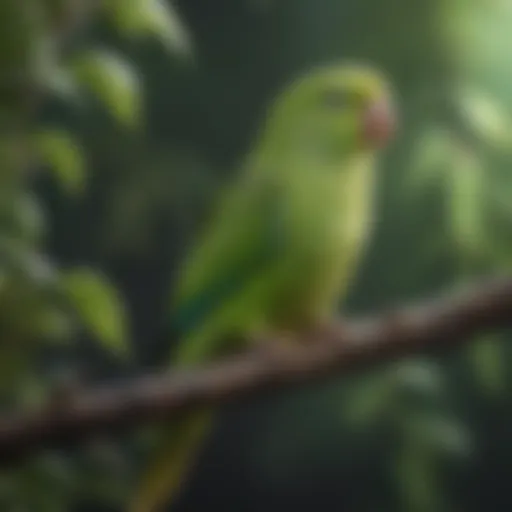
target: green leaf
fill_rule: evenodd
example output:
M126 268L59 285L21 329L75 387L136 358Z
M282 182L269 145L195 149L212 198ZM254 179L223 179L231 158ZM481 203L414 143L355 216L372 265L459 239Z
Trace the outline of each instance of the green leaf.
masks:
M166 48L182 55L191 56L192 52L192 43L189 33L182 23L177 11L171 3L160 0L150 0L146 2L146 15L147 25L149 32L160 39Z
M497 335L489 335L485 337L477 340L469 347L467 354L469 363L472 369L474 377L486 392L492 395L496 395L504 391L506 384L506 368L507 364L504 347Z
M458 249L465 255L473 256L481 253L485 248L485 214L484 210L486 189L483 169L480 160L466 148L454 146L452 158L452 167L446 175L447 191L447 202L449 229Z
M144 12L146 8L145 6L148 2L141 0L105 0L102 4L107 20L121 33L129 37L139 36L145 34Z
M503 105L493 98L479 90L469 89L463 89L458 91L457 98L465 121L469 129L481 140L490 146L499 149L512 148L512 122Z
M354 389L349 389L342 405L342 409L343 419L347 421L350 425L360 428L373 423L381 419L389 411L392 406L395 394L395 384L389 373L385 372L369 376L355 383Z
M6 236L0 236L0 265L8 270L9 276L13 278L17 277L21 277L25 283L30 283L30 286L36 286L40 289L50 289L55 285L57 274L55 267L46 255L35 251L27 246L17 238Z
M419 136L416 142L412 153L410 165L411 172L407 174L407 183L412 193L423 192L423 191L434 184L440 182L449 160L449 156L451 141L451 135L447 130L441 127L430 127Z
M34 193L27 192L17 197L14 214L19 234L25 239L35 242L40 241L46 233L46 217L45 212L38 197Z
M403 417L403 424L405 436L416 444L433 453L457 457L465 457L469 455L472 447L471 438L467 430L462 423L453 418L439 412L425 411L411 413Z
M440 506L442 501L440 483L436 477L437 473L437 469L432 454L429 450L425 450L424 446L411 440L406 440L400 448L395 456L394 465L394 471L396 482L402 502L402 510L421 512L429 512L442 509Z
M61 276L61 285L64 292L85 326L94 335L111 351L119 355L126 356L128 352L127 335L127 317L123 302L118 292L106 278L88 268L78 268L65 273Z
M443 375L440 367L436 364L428 361L420 360L413 360L411 361L404 361L397 363L391 367L391 374L396 383L397 388L403 391L413 392L417 396L429 396L437 397L442 393L443 385Z
M46 217L45 212L38 197L34 194L25 190L19 190L13 191L10 187L0 191L0 231L4 237L8 236L14 238L24 245L34 245L41 241L46 232Z
M84 159L81 149L72 136L67 131L52 128L48 128L43 130L36 135L36 145L39 153L42 159L49 167L53 172L60 185L67 193L75 195L84 191L86 178Z
M55 66L48 74L45 78L44 83L48 91L52 94L75 105L80 104L82 98L74 76L69 69L66 69L60 66Z
M132 130L140 124L142 116L142 88L137 74L127 60L114 52L101 49L96 49L85 52L73 62L72 68L78 81L100 100L113 118L120 124Z
M162 0L109 0L104 3L105 11L108 19L121 33L131 37L152 36L158 38L164 45L168 49L174 53L184 56L190 57L192 53L192 44L190 36L174 6L170 3Z

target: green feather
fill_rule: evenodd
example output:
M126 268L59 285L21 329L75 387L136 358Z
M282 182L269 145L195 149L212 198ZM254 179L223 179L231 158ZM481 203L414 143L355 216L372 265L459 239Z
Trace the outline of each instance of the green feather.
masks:
M241 234L231 235L239 241L234 252L228 258L227 251L219 254L218 258L224 261L218 261L217 273L208 274L201 284L196 286L196 290L180 298L176 305L172 321L172 332L177 332L181 339L186 338L194 328L204 323L207 319L215 314L220 306L235 296L256 276L264 272L267 267L279 256L281 237L279 218L279 213L276 208L278 204L271 190L265 188L260 194L256 194L256 204L244 203L246 216L251 217L254 205L261 212L253 224L251 231L247 230L248 238L247 243L243 243ZM196 262L193 269L189 273L198 274ZM236 215L238 219L243 212L228 212ZM229 259L229 265L225 265L225 259Z

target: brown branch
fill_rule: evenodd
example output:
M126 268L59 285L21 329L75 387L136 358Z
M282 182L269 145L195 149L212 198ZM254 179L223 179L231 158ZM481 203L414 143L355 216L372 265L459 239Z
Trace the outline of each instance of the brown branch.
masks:
M289 350L277 350L266 353L254 351L207 367L157 376L143 377L112 386L79 392L67 402L35 412L0 419L0 462L9 463L40 448L77 443L100 432L123 429L165 417L174 418L188 409L205 404L223 404L290 385L305 384L316 378L353 370L361 365L384 361L391 357L408 355L426 349L444 349L458 344L477 334L500 327L512 326L512 279L501 279L414 307L402 308L395 313L333 326L332 336L308 340Z

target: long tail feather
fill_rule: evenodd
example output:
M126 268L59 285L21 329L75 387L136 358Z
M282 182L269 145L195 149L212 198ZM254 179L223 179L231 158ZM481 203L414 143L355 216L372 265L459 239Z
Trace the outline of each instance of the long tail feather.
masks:
M160 512L164 506L169 505L177 496L184 480L191 467L211 425L214 415L212 409L202 409L191 413L176 423L165 427L163 434L157 445L157 452L140 479L138 486L128 507L128 512Z

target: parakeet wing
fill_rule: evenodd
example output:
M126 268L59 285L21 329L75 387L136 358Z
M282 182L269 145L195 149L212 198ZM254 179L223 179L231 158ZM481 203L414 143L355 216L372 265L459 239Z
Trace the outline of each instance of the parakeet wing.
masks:
M191 252L179 280L174 303L173 325L181 334L180 345L174 363L178 365L197 362L211 357L217 353L222 339L215 339L215 333L210 326L216 323L218 306L231 302L244 293L248 285L257 275L265 272L275 261L281 243L276 183L267 176L245 173L221 201L220 208ZM178 487L193 455L200 445L202 434L211 424L210 410L200 410L164 430L160 442L159 449L143 477L130 509L135 512L149 512L161 500Z
M221 203L221 208L192 251L180 277L173 307L173 327L186 339L188 333L202 327L215 312L217 307L227 303L245 288L249 282L272 266L278 256L283 243L283 231L280 227L281 217L279 210L278 186L268 173L247 173L242 175L241 179L233 188L228 190L227 195Z

